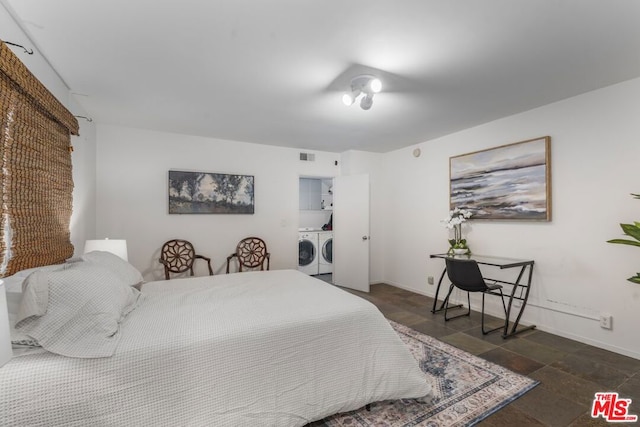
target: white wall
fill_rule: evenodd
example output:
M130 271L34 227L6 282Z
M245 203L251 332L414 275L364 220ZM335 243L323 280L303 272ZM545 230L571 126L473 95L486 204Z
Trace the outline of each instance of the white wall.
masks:
M640 287L625 280L639 271L640 249L633 247L608 244L607 240L621 236L620 222L640 221L640 201L632 198L629 193L640 193L640 79L636 79L447 136L386 154L384 161L385 181L384 262L385 281L427 295L434 295L435 287L427 285L427 276L435 276L436 282L443 268L442 260L429 260L429 254L446 251L448 234L440 221L448 213L448 157L547 135L551 136L552 190L552 222L475 221L464 234L475 253L535 259L535 266L531 302L523 321L537 324L540 329L640 358L640 341L634 339L640 319ZM614 315L613 331L600 329L598 319L601 312ZM423 149L419 159L411 156L415 147Z
M72 157L74 186L73 197L73 211L71 221L71 241L74 246L76 255L81 254L86 239L94 237L96 212L95 207L95 167L96 163L95 156L96 138L94 125L80 118L80 137L72 136L71 140L74 150ZM16 23L2 3L0 3L0 39L22 45L35 51L33 55L29 55L19 48L10 46L13 51L27 67L68 110L77 115L88 116L81 106L74 100L65 84Z
M95 124L84 119L78 119L80 127L79 136L71 136L71 143L73 147L72 160L74 186L73 195L73 211L70 224L71 240L75 250L75 256L82 255L86 239L94 239L96 231L96 131ZM86 115L78 112L84 111L71 98L68 108L79 115Z
M340 169L334 163L340 156L332 153L316 152L316 162L300 162L299 150L114 126L98 125L97 172L97 223L98 237L123 238L127 240L130 262L142 271L147 280L164 278L158 260L160 248L165 241L175 238L181 238L193 242L197 252L212 258L216 273L224 272L227 256L234 252L239 239L254 235L265 239L271 254L271 269L297 268L297 252L299 204L298 180L300 176L336 176ZM169 215L167 190L169 169L252 175L255 177L255 215ZM203 264L199 263L199 274L203 274Z

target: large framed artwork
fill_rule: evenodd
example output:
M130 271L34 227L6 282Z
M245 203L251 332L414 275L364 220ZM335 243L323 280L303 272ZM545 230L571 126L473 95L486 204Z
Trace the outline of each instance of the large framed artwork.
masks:
M169 214L254 214L254 176L204 172L178 171L170 170L168 180Z
M529 220L551 221L551 189L550 136L505 145L489 149L456 156L450 158L450 209L457 207L471 210L473 219Z

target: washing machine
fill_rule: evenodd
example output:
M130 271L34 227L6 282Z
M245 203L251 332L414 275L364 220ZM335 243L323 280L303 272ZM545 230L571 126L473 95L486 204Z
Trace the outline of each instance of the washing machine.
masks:
M319 269L318 231L299 231L299 259L298 270L306 274L313 275L318 275Z
M333 272L333 267L332 263L333 257L332 251L333 231L322 231L318 233L319 266L318 267L319 274L328 274Z

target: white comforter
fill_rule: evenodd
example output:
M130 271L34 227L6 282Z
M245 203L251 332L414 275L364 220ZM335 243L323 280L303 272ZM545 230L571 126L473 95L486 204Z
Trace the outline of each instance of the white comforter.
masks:
M2 425L134 426L300 426L334 413L352 410L371 402L389 399L421 397L430 394L430 388L416 362L376 307L362 299L293 270L280 270L147 283L141 288L146 297L139 307L129 314L122 325L122 339L114 356L100 359L75 359L44 352L15 357L0 370L0 415Z

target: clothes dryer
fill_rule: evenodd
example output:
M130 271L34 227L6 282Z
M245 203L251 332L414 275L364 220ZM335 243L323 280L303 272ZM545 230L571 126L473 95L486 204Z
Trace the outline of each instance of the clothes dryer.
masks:
M299 259L298 270L309 275L317 275L319 271L318 269L319 265L318 234L318 232L302 231L299 234Z
M328 274L333 272L333 256L332 251L333 235L333 231L322 231L318 233L319 267L318 265L319 274Z

